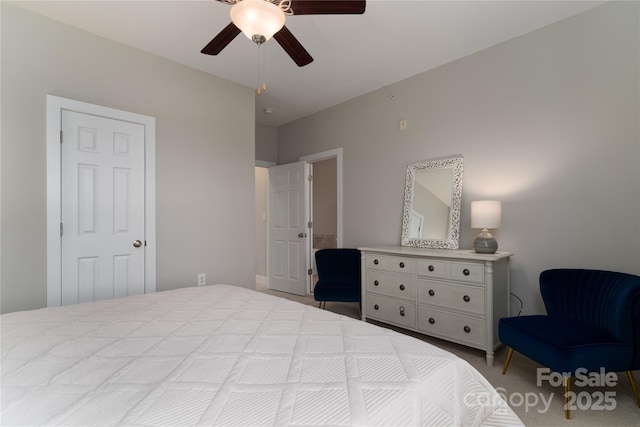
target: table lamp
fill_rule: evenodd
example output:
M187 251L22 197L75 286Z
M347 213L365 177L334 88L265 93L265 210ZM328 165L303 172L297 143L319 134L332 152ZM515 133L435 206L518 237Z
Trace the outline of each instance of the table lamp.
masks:
M501 221L501 201L475 201L471 203L471 228L482 228L481 233L476 237L473 243L473 249L478 253L483 253L492 254L496 252L498 248L498 244L495 238L489 233L489 229L495 229L499 228Z

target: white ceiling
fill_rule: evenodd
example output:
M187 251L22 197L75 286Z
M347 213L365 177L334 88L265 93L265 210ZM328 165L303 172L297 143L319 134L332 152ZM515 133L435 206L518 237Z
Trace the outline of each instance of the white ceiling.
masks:
M273 39L265 44L267 91L256 98L256 122L266 125L278 126L372 91L579 13L603 3L603 1L482 1L368 0L365 15L287 16L286 25L314 58L314 63L298 68ZM214 0L132 1L23 1L14 4L53 19L139 49L250 87L256 87L259 79L257 46L241 34L217 56L202 55L199 51L230 22L229 14L230 6ZM273 110L272 114L263 113L267 106Z

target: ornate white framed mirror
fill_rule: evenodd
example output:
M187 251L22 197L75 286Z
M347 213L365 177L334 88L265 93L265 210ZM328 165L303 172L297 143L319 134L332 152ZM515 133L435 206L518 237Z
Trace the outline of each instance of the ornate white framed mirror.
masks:
M448 249L458 249L463 173L463 158L461 154L454 155L411 164L407 166L401 244L403 246Z

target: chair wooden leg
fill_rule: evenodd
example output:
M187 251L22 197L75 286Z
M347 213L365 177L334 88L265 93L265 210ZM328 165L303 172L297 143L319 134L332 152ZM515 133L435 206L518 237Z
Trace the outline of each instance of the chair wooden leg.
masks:
M513 348L509 348L506 358L504 366L502 372L503 375L506 374L506 373L508 366L509 365L514 351Z
M638 407L640 407L640 395L636 386L632 372L633 371L627 371L627 374L633 391Z
M322 309L323 307L322 306L323 302L321 300L318 305L318 308Z
M362 304L360 303L358 303L358 308L359 318L362 319Z
M565 394L565 417L567 420L570 419L570 395L571 381L571 377L569 376L564 376Z

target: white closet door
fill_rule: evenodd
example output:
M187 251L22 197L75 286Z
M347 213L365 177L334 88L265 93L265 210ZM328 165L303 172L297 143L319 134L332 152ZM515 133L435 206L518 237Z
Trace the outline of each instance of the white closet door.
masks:
M144 126L132 123L64 110L62 117L62 129L63 133L62 156L62 305L104 299L109 299L144 293L144 260L145 256L144 217Z

